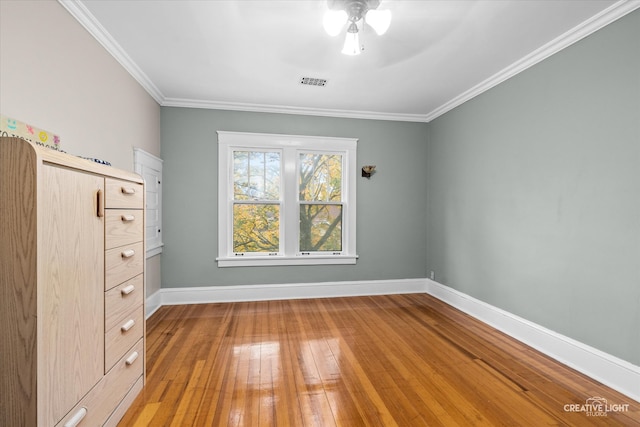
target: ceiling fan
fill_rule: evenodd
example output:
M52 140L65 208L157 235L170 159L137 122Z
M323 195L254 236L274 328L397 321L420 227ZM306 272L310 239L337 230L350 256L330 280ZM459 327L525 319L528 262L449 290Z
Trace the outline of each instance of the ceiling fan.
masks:
M391 10L377 10L380 5L380 0L327 0L328 9L325 14L323 20L323 24L326 32L331 36L335 36L339 35L343 28L347 26L345 42L342 53L348 55L356 55L360 54L362 49L359 39L359 31L364 28L365 23L369 26L379 35L384 34L389 28L391 21Z

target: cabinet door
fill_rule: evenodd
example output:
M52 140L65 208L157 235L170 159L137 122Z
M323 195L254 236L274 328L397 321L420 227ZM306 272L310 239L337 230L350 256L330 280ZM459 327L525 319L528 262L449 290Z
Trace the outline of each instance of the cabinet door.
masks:
M42 186L38 189L41 209L39 213L39 263L38 283L39 307L38 311L39 345L38 396L41 403L39 410L39 425L54 425L102 378L104 362L104 219L99 213L99 199L104 193L104 177L48 165L42 168Z

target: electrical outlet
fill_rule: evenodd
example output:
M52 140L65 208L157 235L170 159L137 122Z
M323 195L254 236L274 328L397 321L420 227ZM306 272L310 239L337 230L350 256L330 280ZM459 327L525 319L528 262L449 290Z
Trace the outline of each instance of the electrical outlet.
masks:
M435 280L435 273L432 269L430 272L430 278L431 280Z

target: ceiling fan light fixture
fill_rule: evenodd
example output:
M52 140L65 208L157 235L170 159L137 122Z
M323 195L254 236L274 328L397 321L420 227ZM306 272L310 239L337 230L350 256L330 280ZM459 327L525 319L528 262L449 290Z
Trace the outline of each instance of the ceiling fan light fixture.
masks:
M325 13L323 20L323 25L327 33L332 36L338 35L342 30L346 24L348 24L345 42L342 53L349 55L359 55L363 49L360 43L358 34L359 28L363 29L367 24L379 35L383 34L388 30L391 20L391 10L377 10L382 0L327 0L327 5L328 9Z
M323 20L323 25L325 30L330 36L334 37L338 35L341 31L344 26L347 22L348 18L347 12L343 10L326 10Z
M341 53L352 56L355 55L360 55L361 51L358 32L358 28L354 21L349 26L346 34L345 43Z
M391 10L381 10L371 9L366 12L365 18L365 22L374 29L375 32L379 35L383 35L388 29L390 25L391 21Z

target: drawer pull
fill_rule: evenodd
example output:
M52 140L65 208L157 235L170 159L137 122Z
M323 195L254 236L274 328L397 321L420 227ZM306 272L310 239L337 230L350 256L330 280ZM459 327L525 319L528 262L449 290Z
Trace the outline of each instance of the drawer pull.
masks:
M135 194L135 188L129 187L121 187L121 192L124 194L129 194L127 195L134 194Z
M120 216L122 217L121 218L122 222L130 222L135 220L135 216L133 215L128 214L124 214Z
M135 324L135 320L131 319L125 323L121 326L121 330L122 332L126 332L130 330Z
M135 251L132 249L128 249L121 252L122 259L123 258L130 258L134 256L135 255Z
M129 285L121 289L121 294L124 296L131 294L135 289L135 286L133 285Z
M85 407L81 407L64 425L64 427L75 427L84 419L87 414L87 410Z
M135 362L139 355L137 351L134 351L125 361L126 365L131 365Z
M97 192L97 216L101 218L104 217L105 212L104 211L105 207L104 198L104 193L100 188Z

